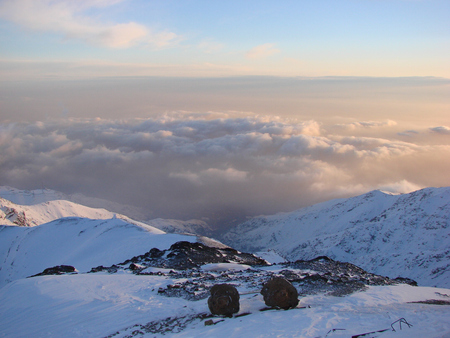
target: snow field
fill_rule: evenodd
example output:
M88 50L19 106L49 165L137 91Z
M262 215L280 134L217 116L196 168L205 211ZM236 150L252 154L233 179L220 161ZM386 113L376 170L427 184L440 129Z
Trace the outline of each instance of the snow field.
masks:
M127 273L116 274L97 273L85 274L37 277L15 281L0 289L0 337L104 337L109 335L123 337L131 333L134 324L143 324L172 317L182 317L209 312L206 300L190 301L180 298L158 295L158 289L176 281L166 276L139 276ZM391 323L403 317L413 326L409 328L403 323L401 331L398 323L394 325L396 332L386 331L379 337L444 337L450 334L450 306L407 303L432 299L450 300L450 290L427 287L414 287L406 285L369 287L366 292L360 292L344 297L332 297L321 294L302 297L298 308L286 311L280 310L258 311L265 306L260 294L241 295L241 313L251 312L246 316L222 319L216 316L213 320L218 324L207 326L199 319L186 323L187 327L179 332L172 332L165 336L194 337L323 337L343 337L390 328ZM144 332L143 338L163 335ZM346 329L328 333L332 329Z

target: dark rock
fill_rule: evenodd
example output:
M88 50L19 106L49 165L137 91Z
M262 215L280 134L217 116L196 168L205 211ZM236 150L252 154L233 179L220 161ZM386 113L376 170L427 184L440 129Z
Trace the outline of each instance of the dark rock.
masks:
M138 271L139 269L139 271L143 269L144 268L134 263L131 263L129 267L129 269L133 271Z
M99 266L90 269L89 273L94 273L103 271L107 271L109 273L115 273L117 272L119 267L117 265L113 265L109 267Z
M235 313L239 312L239 294L236 288L229 284L217 284L212 287L210 291L211 295L208 299L208 306L212 314L230 317Z
M58 265L60 266L55 266L50 268L46 268L43 272L30 276L31 277L41 276L46 275L60 275L68 273L76 273L76 269L72 266L66 265Z
M408 284L412 286L418 286L417 282L409 278L402 277L398 277L394 279L394 281L399 283L400 284Z
M161 250L153 248L145 254L133 257L119 264L122 266L133 264L140 265L145 268L150 266L164 268L170 268L180 270L198 268L202 265L210 263L224 263L235 262L255 266L265 266L269 265L266 261L252 254L240 252L231 248L222 248L210 247L198 242L193 243L185 241L175 242L168 250ZM135 273L139 273L141 270L134 270Z
M261 293L263 295L265 303L267 306L284 309L295 308L299 303L297 290L290 282L285 279L281 277L273 277L266 283L263 286Z

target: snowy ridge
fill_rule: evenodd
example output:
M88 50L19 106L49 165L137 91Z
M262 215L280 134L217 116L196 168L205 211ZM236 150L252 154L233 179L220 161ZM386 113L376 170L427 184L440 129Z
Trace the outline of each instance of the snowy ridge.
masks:
M371 272L394 278L400 276L414 279L421 285L450 287L450 188L428 188L408 194L393 195L375 191L356 197L330 201L292 212L254 218L236 227L223 236L222 241L242 251L253 252L273 249L289 260L308 259L324 255L336 260L350 262Z
M0 197L0 224L2 225L35 226L49 222L64 217L79 217L95 219L109 219L115 217L116 214L104 209L91 208L65 200L53 200L31 205L19 205Z
M63 218L34 227L0 226L0 286L17 279L27 277L41 272L46 268L59 265L71 265L81 272L85 272L98 265L111 265L137 255L142 254L155 247L159 249L167 249L174 243L178 241L185 241L194 242L198 239L194 236L187 236L172 234L166 234L160 230L145 224L133 224L117 218L101 220L74 217L72 218Z
M206 222L199 220L191 220L185 221L159 218L155 219L145 220L147 216L142 213L138 208L131 207L100 199L88 197L80 194L67 195L50 189L21 190L5 186L0 186L0 225L34 226L52 221L62 217L79 217L95 219L108 219L113 217L117 217L133 223L148 224L163 231L168 233L189 234L194 234L202 236L210 236L212 232L211 228Z
M29 206L46 202L58 200L64 200L79 204L93 208L99 208L108 210L112 212L123 214L138 220L143 220L147 219L149 215L146 215L141 209L131 206L125 205L102 199L85 196L81 194L70 194L70 195L49 189L22 190L6 186L0 186L0 197L19 205Z

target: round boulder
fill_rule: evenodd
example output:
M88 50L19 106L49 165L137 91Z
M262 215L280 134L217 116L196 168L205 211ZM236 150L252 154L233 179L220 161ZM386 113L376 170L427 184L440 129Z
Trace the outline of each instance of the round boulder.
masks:
M284 309L295 308L299 303L297 290L290 282L285 279L281 277L273 277L267 282L263 285L261 292L263 296L266 305L271 307Z
M229 284L217 284L212 287L210 291L211 295L208 299L208 306L212 314L230 317L235 313L239 312L239 293L235 287Z

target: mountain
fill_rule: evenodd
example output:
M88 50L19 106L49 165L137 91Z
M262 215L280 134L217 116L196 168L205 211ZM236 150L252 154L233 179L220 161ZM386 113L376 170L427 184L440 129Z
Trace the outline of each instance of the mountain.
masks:
M0 337L160 337L164 336L199 337L326 337L447 337L450 333L450 289L410 286L402 280L397 281L368 273L352 264L337 262L325 257L279 265L269 265L256 257L231 249L211 248L197 242L195 237L164 233L154 228L129 224L120 219L96 220L77 218L65 218L34 227L4 226L0 228L1 275L12 281L0 288ZM301 303L290 311L268 308L260 292L263 285L273 276L284 276L298 291ZM223 283L232 284L239 291L239 312L230 318L212 315L208 308L208 299L212 286ZM77 270L63 266L55 267L56 264L72 264Z
M155 337L164 336L195 337L237 337L248 336L321 337L447 337L450 333L450 289L412 286L413 282L403 279L394 280L367 272L352 264L338 262L326 257L271 265L255 256L237 251L206 237L166 233L154 227L105 210L83 207L72 202L55 200L27 206L1 200L2 216L0 230L0 337ZM279 310L267 307L260 292L262 287L272 276L281 276L290 281L298 291L301 304L290 310ZM235 285L240 295L240 310L230 319L210 314L207 299L213 286L225 283ZM194 229L197 223L192 224L167 220L154 220L162 227L173 227L174 231ZM42 224L37 224L51 218L82 213L87 217L105 217L101 219L75 217L61 217ZM272 251L267 257L279 258ZM427 213L433 208L426 206Z
M85 272L96 266L105 264L110 265L124 260L133 256L142 254L154 247L162 250L168 248L177 241L197 241L197 237L172 234L167 234L160 230L142 223L131 224L124 220L113 218L104 220L73 217L69 218L63 218L34 227L0 226L0 287L12 281L39 273L47 268L59 265L71 265L81 272Z
M201 220L194 220L196 219L185 221L169 219L165 219L157 218L157 219L148 220L146 223L161 230L168 233L189 234L193 234L205 236L209 236L213 233L213 229L205 222Z
M0 224L5 225L34 226L46 223L64 217L78 217L96 219L107 219L115 217L127 220L129 222L136 220L162 230L167 233L190 234L195 234L201 236L211 236L212 232L212 228L205 222L200 220L191 220L185 221L159 218L142 221L145 217L139 210L126 206L119 206L113 202L87 197L80 194L68 195L50 189L26 190L21 190L10 187L0 186ZM125 214L119 213L118 210L123 210ZM101 208L95 206L105 206ZM114 212L109 210L117 210Z
M107 219L115 217L115 213L102 209L91 208L65 200L53 200L31 205L19 205L0 197L0 224L4 225L35 226L49 222L64 217L81 217L95 219ZM126 218L124 215L120 217Z
M7 186L0 186L0 197L20 205L33 205L51 201L60 200L68 201L85 206L104 209L127 216L140 221L148 219L151 216L143 211L139 208L110 201L98 198L89 197L78 193L76 194L66 194L49 189L22 190Z
M256 217L232 229L220 238L222 242L242 251L254 252L272 249L289 260L308 259L324 255L337 260L350 262L371 272L393 278L400 276L414 279L421 285L450 287L450 187L444 188L428 188L407 194L396 195L375 191L351 198L334 200L319 204L292 212L273 215Z

